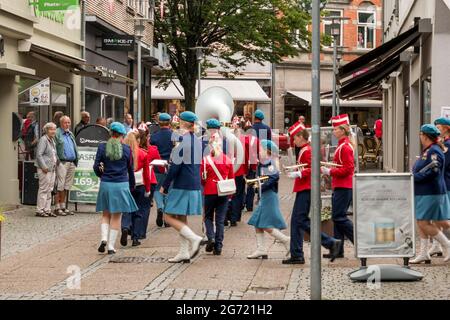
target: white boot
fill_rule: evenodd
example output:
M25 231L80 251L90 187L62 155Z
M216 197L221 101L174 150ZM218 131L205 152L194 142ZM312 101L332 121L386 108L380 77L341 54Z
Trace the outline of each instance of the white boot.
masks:
M428 252L428 253L430 256L431 257L436 256L441 257L443 255L442 252L442 248L439 242L435 240L434 240L430 249Z
M256 233L256 236L257 248L255 252L248 256L247 255L247 259L257 259L261 258L263 259L267 259L268 257L267 251L265 245L265 237L264 233Z
M101 225L101 243L98 249L98 252L103 253L105 252L105 248L107 244L109 229L109 224L103 223Z
M112 254L116 253L116 252L115 248L114 248L118 233L118 230L112 229L111 229L109 233L108 248L108 254Z
M189 255L190 253L190 259L192 259L198 254L200 247L201 242L203 238L195 234L188 226L184 226L180 231L181 236L182 236L187 239L190 245L190 249Z
M427 249L429 245L429 239L420 239L420 250L418 255L416 255L416 258L410 261L410 264L419 264L423 262L425 262L425 264L430 264L431 262L431 258L428 253L427 250Z
M272 232L270 233L275 239L279 241L285 246L286 250L287 251L286 256L288 256L290 252L290 237L287 236L283 234L280 230L276 229L272 229Z
M446 262L450 261L450 242L444 234L440 231L435 237L434 235L434 240L435 240L441 244L443 250L444 256L444 262Z
M180 234L179 237L180 244L180 248L178 253L175 257L168 260L169 263L188 263L190 262L189 245L189 241Z

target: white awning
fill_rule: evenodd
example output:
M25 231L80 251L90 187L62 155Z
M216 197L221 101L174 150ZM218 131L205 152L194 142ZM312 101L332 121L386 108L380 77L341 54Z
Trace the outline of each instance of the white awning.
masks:
M450 0L443 0L445 4L446 4L449 9L450 9Z
M382 101L374 100L340 100L340 107L354 107L375 108L382 108ZM312 93L309 91L288 91L287 93L292 95L302 100L303 100L309 104L311 104L312 98ZM321 99L320 105L326 107L332 107L332 99Z
M271 102L271 100L256 81L242 80L224 80L202 79L201 84L202 91L203 91L211 87L219 86L228 90L235 101ZM152 81L152 99L157 99L164 100L171 99L184 100L184 90L178 79L174 79L169 85L165 91L164 88L157 88L158 81L156 80Z

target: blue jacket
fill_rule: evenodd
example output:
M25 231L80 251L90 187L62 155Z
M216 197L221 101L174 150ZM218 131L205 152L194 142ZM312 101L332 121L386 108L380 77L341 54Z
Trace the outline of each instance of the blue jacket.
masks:
M252 129L254 130L253 135L255 135L258 139L259 140L265 139L268 140L272 140L271 132L271 128L269 126L262 122L257 122L253 124ZM265 129L267 133L265 134L264 135L264 131Z
M133 160L131 150L129 146L122 144L123 150L123 155L121 159L116 161L113 161L106 157L106 143L104 143L99 145L96 155L96 157L93 168L96 175L100 178L102 182L114 182L118 183L123 182L129 182L130 186L130 189L134 189L135 185L135 178L133 166ZM100 172L100 163L104 163L104 172Z
M413 169L415 191L415 195L439 195L448 193L445 185L444 174L445 157L443 152L437 144L432 144L428 149L424 150L420 158L416 162ZM435 169L428 170L422 173L419 171L424 167L431 163L434 158L440 165Z
M261 188L261 192L263 193L266 191L271 190L277 193L278 193L279 172L275 164L274 160L270 159L270 160L263 162L265 163L260 163L258 168L259 170L259 175L262 176L268 176L269 178L268 180L264 181Z
M161 128L160 130L152 134L150 140L150 144L157 147L161 157L161 159L169 161L174 145L173 136L172 138L173 132L171 129L167 128Z
M444 143L448 150L447 151L444 155L445 155L445 170L444 177L447 189L447 191L450 191L450 138L444 142Z
M201 190L201 175L202 147L202 143L200 139L192 133L188 133L184 135L183 134L181 142L178 146L173 149L170 162L169 170L163 186L166 194L173 181L172 187L175 189L192 190Z

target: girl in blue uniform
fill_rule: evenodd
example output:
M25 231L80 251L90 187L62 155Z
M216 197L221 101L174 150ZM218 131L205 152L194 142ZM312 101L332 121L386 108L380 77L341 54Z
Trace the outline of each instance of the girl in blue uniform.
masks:
M449 210L449 203L444 176L445 157L444 153L445 147L439 140L440 132L436 126L429 124L425 124L421 129L420 138L423 149L422 155L415 164L413 170L415 190L415 205L416 217L420 239L420 249L419 253L411 263L415 264L424 262L428 264L432 261L428 253L429 236L441 244L442 248L447 252L444 261L450 261L450 243L443 233L433 222L436 222L448 220Z
M173 149L171 159L169 170L160 192L167 195L164 218L166 223L173 227L179 232L180 238L180 249L178 254L173 258L168 261L172 263L188 262L198 254L202 238L194 233L187 225L187 216L194 215L202 215L203 210L202 205L201 176L202 145L200 140L194 135L195 123L198 119L194 113L187 111L180 114L180 126L183 132L185 132L179 145Z
M266 232L279 241L285 246L287 252L289 252L290 238L279 231L288 228L279 208L278 189L279 174L278 155L278 147L273 141L267 140L261 140L260 154L261 160L259 167L260 176L267 176L270 178L263 182L261 188L261 198L256 209L247 224L255 226L256 234L257 248L255 252L247 257L249 259L268 259L267 249L264 244L265 232Z

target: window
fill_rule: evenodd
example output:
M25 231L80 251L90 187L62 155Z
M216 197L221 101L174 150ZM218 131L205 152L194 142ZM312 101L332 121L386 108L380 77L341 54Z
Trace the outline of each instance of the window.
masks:
M431 123L431 76L428 77L422 81L422 124L426 124Z
M332 21L328 20L324 20L324 34L332 38L331 31ZM327 10L327 12L326 16L329 17L343 17L343 11L341 10ZM343 26L343 21L340 21L340 35L338 36L338 40L337 42L338 46L343 46L342 42Z
M357 43L357 47L361 49L371 49L375 48L376 16L376 12L374 7L369 7L365 10L358 10L358 26Z

